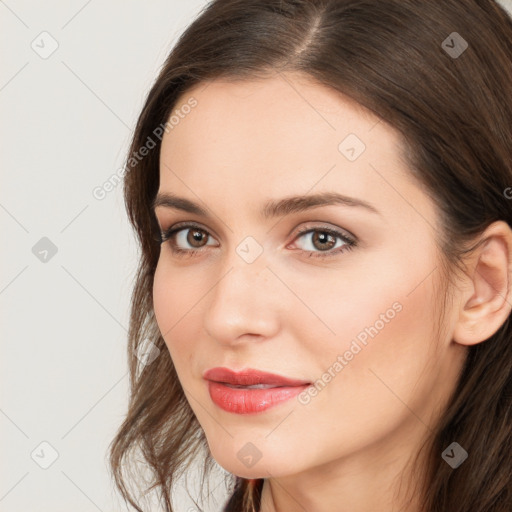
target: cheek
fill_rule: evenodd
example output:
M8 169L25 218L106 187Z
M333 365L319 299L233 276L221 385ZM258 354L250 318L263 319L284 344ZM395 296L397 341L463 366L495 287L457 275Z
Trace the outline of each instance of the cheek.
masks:
M153 285L153 304L155 315L160 331L163 335L169 330L172 324L169 317L173 309L172 307L175 302L174 300L176 292L176 283L172 282L170 274L162 264L160 259L157 265L154 276Z
M295 324L293 339L303 340L301 357L312 362L312 377L329 382L318 395L324 394L325 398L314 399L325 403L321 407L351 403L351 410L359 413L370 403L378 410L403 410L404 406L400 399L407 403L416 401L415 393L423 393L435 384L433 379L437 357L434 329L434 306L437 299L433 287L435 256L431 246L425 246L429 239L423 238L406 253L406 247L383 249L379 254L361 255L353 265L354 271L343 270L338 273L334 272L319 285L319 280L304 278L296 289L300 296L308 298L307 304L317 315L297 315L301 320ZM336 395L335 399L331 396L327 399L331 392Z
M205 281L198 276L198 271L177 268L176 264L172 268L163 258L158 264L155 273L153 285L153 299L155 318L168 350L180 384L191 408L199 422L208 433L215 430L217 424L210 425L211 419L210 414L205 414L205 407L211 406L206 386L201 382L201 370L200 363L204 363L200 356L204 353L204 347L200 347L200 340L205 338L201 331L204 326L204 317L205 295L211 286L204 285Z
M187 311L191 311L194 303L197 302L198 286L197 280L192 280L193 276L190 272L172 266L166 259L164 254L159 260L155 272L153 286L153 303L156 318L162 334L166 337L165 333L173 332L181 323L189 321Z
M430 297L431 291L429 285L422 285L408 296L402 296L398 293L383 294L369 304L356 315L346 315L340 311L336 329L340 334L335 338L323 337L322 350L318 350L318 343L310 343L304 358L316 366L314 378L318 393L306 407L307 417L313 418L311 437L316 429L331 431L334 423L341 434L361 446L389 432L393 432L404 422L420 423L416 416L427 421L429 399L433 396L437 380L439 359L436 353L431 322Z
M402 345L409 346L415 334L428 335L432 324L432 309L435 298L432 291L432 279L429 275L435 267L431 259L431 249L423 247L409 252L409 259L403 259L404 252L395 247L384 247L379 250L355 253L346 258L338 268L292 267L279 269L284 281L289 284L295 294L283 295L282 299L288 303L282 312L289 315L281 319L286 328L294 330L292 339L302 342L312 361L321 361L324 366L335 355L349 349L353 340L357 339L362 347L373 345L383 345L387 352L382 354L386 359L396 357L389 354ZM378 342L385 339L387 343Z
M171 265L161 258L155 271L153 286L153 303L156 321L169 351L180 380L185 379L192 368L197 349L195 340L201 340L202 317L203 319L201 298L208 291L208 287L201 288L198 284L201 280L197 272L184 270Z

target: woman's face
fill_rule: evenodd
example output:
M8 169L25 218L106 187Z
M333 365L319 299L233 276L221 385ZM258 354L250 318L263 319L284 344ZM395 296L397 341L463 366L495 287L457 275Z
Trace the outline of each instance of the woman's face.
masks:
M454 387L464 353L461 346L451 341L450 330L457 318L447 310L444 338L437 337L435 279L439 279L438 226L433 202L412 179L400 155L398 135L390 126L335 92L294 74L264 80L234 83L216 81L194 87L182 96L175 109L181 112L161 142L159 194L173 194L205 209L208 216L162 205L154 209L163 232L179 223L194 223L163 242L154 280L154 305L156 317L187 398L206 435L213 457L228 471L247 478L308 474L308 483L326 472L369 467L375 470L404 459L433 426L438 411ZM255 391L226 390L227 410L212 400L204 373L215 366L239 370L251 368L310 383L289 399L264 409ZM354 204L316 202L298 209L293 201L285 208L263 207L296 197L303 199L330 193L354 198ZM198 102L193 108L179 109L192 97ZM198 253L174 253L173 247ZM235 407L233 393L242 401Z

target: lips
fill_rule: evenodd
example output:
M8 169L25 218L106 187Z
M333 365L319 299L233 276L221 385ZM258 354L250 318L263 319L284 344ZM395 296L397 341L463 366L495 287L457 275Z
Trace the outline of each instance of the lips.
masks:
M262 389L276 387L292 387L303 386L311 383L304 380L293 379L279 375L250 368L236 372L228 368L222 367L216 367L206 371L202 376L207 380L224 384L230 387L243 387L250 390L250 386L258 386L252 389Z
M261 413L289 400L303 391L311 384L306 381L285 377L275 374L252 369L246 369L236 372L227 368L216 367L206 371L203 376L208 383L208 391L213 402L224 411L237 414L248 414Z

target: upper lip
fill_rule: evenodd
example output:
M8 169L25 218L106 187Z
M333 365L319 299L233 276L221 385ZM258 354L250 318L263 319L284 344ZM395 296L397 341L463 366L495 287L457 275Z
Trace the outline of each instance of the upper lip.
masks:
M238 371L239 372L223 367L216 367L208 370L202 375L204 379L227 384L246 386L261 384L280 386L300 386L310 383L307 381L288 378L283 376L255 369L249 368Z

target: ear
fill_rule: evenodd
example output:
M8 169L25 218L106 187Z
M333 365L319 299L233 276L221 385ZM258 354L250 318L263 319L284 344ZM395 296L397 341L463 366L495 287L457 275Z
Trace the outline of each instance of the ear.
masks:
M461 296L459 316L453 332L453 341L463 345L474 345L486 340L498 331L510 314L512 307L512 231L509 225L503 221L497 221L490 225L481 236L481 244L470 257L470 261L467 267L467 276L461 289Z

